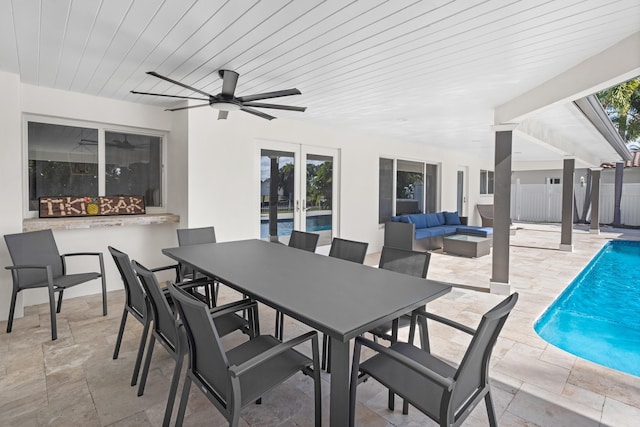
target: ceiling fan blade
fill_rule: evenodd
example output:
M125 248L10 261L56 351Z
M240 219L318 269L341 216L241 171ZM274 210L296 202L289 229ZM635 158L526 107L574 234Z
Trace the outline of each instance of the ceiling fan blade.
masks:
M165 111L176 111L194 108L205 107L203 106L208 106L211 104L207 103L206 104L202 104L184 107L180 107L171 109L165 109Z
M269 120L275 119L276 117L267 114L254 109L247 107L243 106L242 105L241 110L246 112L260 117Z
M299 90L294 88L294 89L283 90L259 94L250 95L238 97L236 98L241 102L249 102L257 100L272 98L288 96L295 95L300 95L301 93Z
M237 72L229 70L219 70L219 75L223 80L223 82L221 94L226 97L233 97L236 88L237 82L239 75Z
M219 110L218 116L218 120L223 120L227 119L228 115L229 112L224 110Z
M210 99L206 98L191 97L183 96L172 95L153 93L135 91L129 91L134 94L149 95L174 98L186 99L190 99L207 101Z
M161 75L155 72L151 71L146 73L147 74L164 80L169 82L175 84L192 91L199 93L208 97L212 97L212 95L177 81Z
M290 106L287 105L269 104L253 102L247 102L242 104L243 106L259 108L266 108L286 110L293 111L304 112L306 109L306 107Z

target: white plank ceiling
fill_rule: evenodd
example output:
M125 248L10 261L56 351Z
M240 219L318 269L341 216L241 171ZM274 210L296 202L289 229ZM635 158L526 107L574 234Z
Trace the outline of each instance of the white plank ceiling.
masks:
M132 90L187 96L194 93L145 74L150 70L216 95L222 88L216 70L229 69L240 73L236 95L244 95L297 87L303 95L278 99L278 103L309 107L305 113L269 110L274 115L351 128L426 144L456 140L463 149L490 147L494 108L550 79L630 35L640 30L640 0L475 0L378 0L356 1L332 0L207 1L179 0L0 0L0 70L19 74L23 83L172 108L183 104L171 99L130 94Z

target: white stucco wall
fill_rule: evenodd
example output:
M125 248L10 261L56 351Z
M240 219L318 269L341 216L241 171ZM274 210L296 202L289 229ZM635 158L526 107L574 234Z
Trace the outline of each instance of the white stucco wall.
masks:
M384 232L378 222L378 158L384 156L418 160L440 165L440 209L452 211L456 209L456 175L459 167L467 167L468 211L472 225L481 223L475 209L475 204L491 202L493 197L479 197L479 169L493 170L493 152L481 158L447 150L457 141L439 141L441 149L298 121L281 119L268 121L240 112L233 112L226 121L216 121L216 113L205 108L169 114L160 108L20 84L17 75L0 73L0 89L5 97L0 109L0 139L3 150L3 166L0 170L2 182L12 184L1 186L4 208L0 221L0 233L5 234L22 231L24 174L23 143L23 113L165 131L169 133L167 144L167 211L181 215L181 227L215 226L219 241L259 237L259 141L277 141L340 149L341 154L340 187L340 231L342 237L369 242L370 253L381 249ZM100 229L54 231L61 253L80 251L102 251L105 256L109 290L122 288L117 271L106 247L111 245L129 253L134 258L151 267L170 263L160 252L161 248L177 245L176 224L165 225L112 227ZM10 274L0 272L0 321L7 318L11 286ZM23 301L19 301L17 315L22 315L22 307L47 301L46 290L23 291ZM65 292L65 298L99 292L99 281ZM3 243L0 247L0 260L3 266L11 264L6 248Z

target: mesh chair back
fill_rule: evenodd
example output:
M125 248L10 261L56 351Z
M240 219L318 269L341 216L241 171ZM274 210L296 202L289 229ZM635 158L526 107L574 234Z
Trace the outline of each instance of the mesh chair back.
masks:
M455 411L463 405L476 390L486 387L488 383L488 373L490 356L499 334L507 318L517 301L519 295L515 292L493 308L483 316L461 363L454 377L456 384L452 397L452 407Z
M186 246L200 244L212 243L216 243L215 231L214 227L203 227L199 228L178 229L177 232L179 246Z
M144 291L140 284L132 267L131 262L127 254L109 246L108 249L112 256L120 274L123 282L126 294L126 303L128 307L136 312L142 317L144 317L146 312Z
M196 299L188 293L170 283L169 290L185 327L189 344L190 363L189 368L195 376L199 378L203 383L209 385L222 401L227 402L231 388L230 379L228 371L229 363L220 340L219 334L211 317L207 305Z
M422 278L426 278L428 270L431 254L428 252L420 252L391 247L383 246L381 257L379 264L379 268Z
M368 243L360 242L337 238L333 238L329 254L330 257L334 257L353 262L363 264L368 246Z
M149 300L149 303L153 317L153 328L157 335L161 336L176 352L180 351L179 346L180 343L175 315L166 298L154 273L135 261L132 261L133 268L137 274Z
M63 263L54 238L52 231L49 229L36 231L5 235L4 237L14 266L15 265L38 265L40 266L51 265L53 279L59 277L65 274ZM38 269L26 269L17 271L18 282L21 288L27 288L33 285L47 281L46 271Z
M314 233L309 233L296 230L293 230L289 241L288 246L307 251L311 252L315 252L318 243L319 235Z

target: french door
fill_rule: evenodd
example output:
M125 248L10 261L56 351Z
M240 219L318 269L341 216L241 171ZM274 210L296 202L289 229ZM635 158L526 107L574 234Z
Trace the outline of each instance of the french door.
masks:
M330 244L331 240L338 233L338 192L339 150L334 149L296 144L273 142L260 142L260 238L267 240L277 240L287 244L292 230L306 231L320 234L319 246Z

